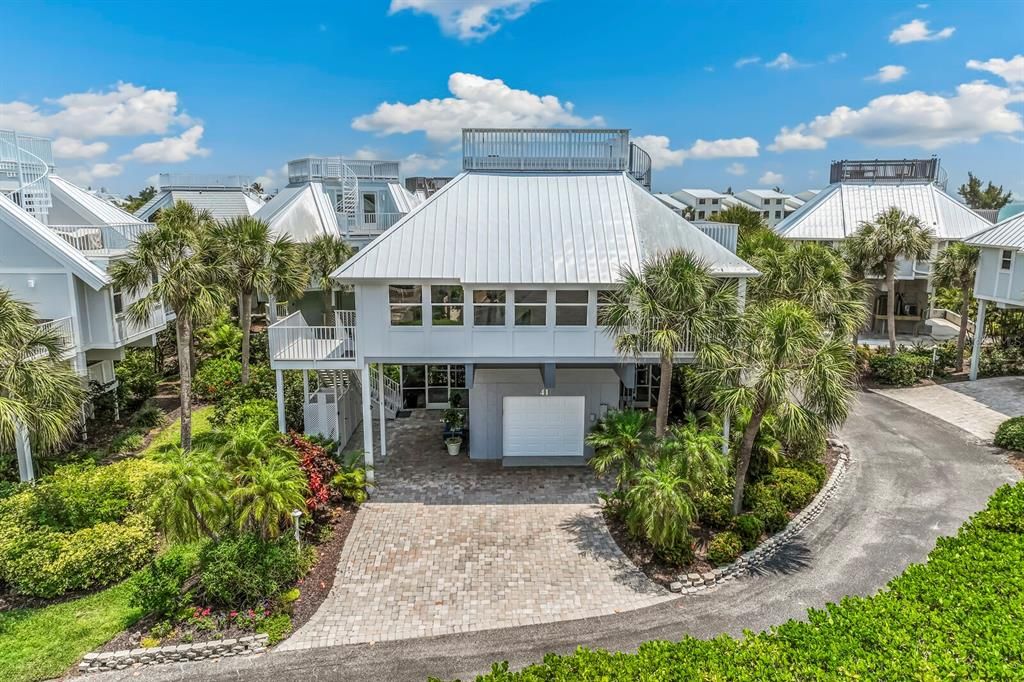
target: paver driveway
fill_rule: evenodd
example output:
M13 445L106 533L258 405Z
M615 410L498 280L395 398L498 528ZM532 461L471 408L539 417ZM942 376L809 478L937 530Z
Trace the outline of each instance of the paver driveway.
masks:
M311 620L278 648L285 650L448 634L599 616L649 606L673 598L625 559L608 533L596 502L596 479L583 469L503 469L497 464L469 462L465 456L449 458L440 441L436 416L427 414L389 423L389 458L375 469L379 490L360 511L342 552L332 593Z

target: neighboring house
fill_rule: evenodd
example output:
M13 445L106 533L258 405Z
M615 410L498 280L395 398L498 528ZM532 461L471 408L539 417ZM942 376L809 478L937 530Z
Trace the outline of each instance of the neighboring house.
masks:
M986 310L989 303L999 308L1024 309L1024 213L1019 213L968 238L965 243L980 248L980 253L975 282L974 295L978 302L978 307L970 369L970 380L977 378L981 346L984 336Z
M665 205L678 215L685 218L692 216L693 212L691 208L674 197L672 195L664 193L655 193L654 196Z
M719 213L725 208L723 201L727 195L708 189L680 189L669 196L691 209L693 218L697 220L706 220Z
M33 306L39 324L58 331L66 341L65 357L85 382L95 382L108 391L116 387L114 362L122 359L127 345L153 345L156 336L174 316L156 306L147 325L137 325L126 319L125 312L134 299L114 289L107 271L111 263L126 252L138 235L153 225L144 222L54 174L49 140L0 131L0 286L11 291L14 297ZM19 444L19 455L28 450L26 442Z
M718 277L738 279L741 293L756 271L720 243L680 217L651 194L649 157L630 143L626 130L464 130L463 171L334 273L336 281L354 287L354 309L338 311L331 326L313 326L298 312L270 326L270 360L277 373L279 414L283 428L282 370L319 371L321 390L306 399L306 429L345 441L362 419L367 462L374 460L370 404L375 401L381 417L409 408L442 408L458 402L469 408L468 456L475 460L500 460L506 465L579 464L585 461L584 435L610 408L651 403L657 381L655 353L625 360L615 351L613 338L596 322L603 302L620 280L621 267L639 268L646 257L672 249L685 249L704 259ZM734 244L736 226L711 223L717 237ZM693 362L694 348L689 343L679 349L678 362ZM381 456L386 453L386 438L381 438Z
M747 189L735 194L735 198L752 207L760 213L768 226L773 228L781 222L793 209L787 207L787 202L792 196L769 189Z
M450 177L437 177L411 176L405 178L405 188L410 192L423 198L427 198L440 189L453 179Z
M152 199L135 211L135 217L155 223L161 209L168 207L179 201L184 201L193 205L196 209L209 211L215 219L220 220L254 215L264 203L258 193L252 190L252 179L237 175L192 174L188 173L161 173L158 177L159 190Z
M898 333L922 334L928 326L933 337L948 338L956 334L958 327L952 312L932 307L931 261L949 242L960 241L992 225L944 191L945 178L937 158L921 160L879 161L839 161L832 164L831 174L832 184L817 193L798 210L774 227L784 239L811 241L837 246L856 231L862 223L873 221L881 213L893 206L918 217L923 225L932 231L935 241L930 259L926 261L899 261L896 272L896 324ZM871 305L870 331L885 334L887 321L885 284L878 280Z

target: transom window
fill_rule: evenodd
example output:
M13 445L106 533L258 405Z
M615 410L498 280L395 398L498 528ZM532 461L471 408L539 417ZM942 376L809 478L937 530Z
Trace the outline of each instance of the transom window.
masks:
M585 290L556 290L555 294L556 308L555 322L557 326L587 326L587 310L589 299L589 292Z
M473 299L474 326L504 326L506 321L505 309L506 295L505 290L473 290Z
M422 287L418 285L389 285L390 322L392 326L422 326Z
M431 286L431 317L433 326L463 326L464 292L462 286Z
M547 290L516 290L514 294L515 312L515 326L546 326L546 312Z
M1008 250L1002 250L1001 257L1000 270L1010 270L1012 262L1012 250L1006 249Z

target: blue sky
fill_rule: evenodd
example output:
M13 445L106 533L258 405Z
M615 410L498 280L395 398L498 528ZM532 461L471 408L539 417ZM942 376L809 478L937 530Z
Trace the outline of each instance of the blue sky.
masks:
M7 5L0 35L6 53L22 56L0 76L0 126L54 137L60 171L74 180L124 193L136 191L159 171L246 173L278 187L286 160L310 154L398 158L412 174L453 174L459 167L458 130L462 125L603 125L629 128L656 159L655 190L671 191L685 186L741 188L778 185L792 192L825 184L830 159L941 155L953 189L970 171L1024 193L1024 2L618 2L562 0L355 0L329 3L103 3L22 2Z

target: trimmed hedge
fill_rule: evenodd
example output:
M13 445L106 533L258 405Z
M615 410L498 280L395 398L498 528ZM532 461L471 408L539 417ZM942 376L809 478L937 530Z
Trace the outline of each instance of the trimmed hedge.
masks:
M1024 416L1018 416L1007 420L1000 424L995 434L994 443L997 446L1012 450L1020 451L1024 452Z
M513 674L506 663L496 664L490 674L476 678L480 682L525 682L585 680L946 680L1018 680L1024 678L1024 637L1020 637L1024 610L1024 483L1000 488L990 500L987 510L977 514L953 537L940 538L925 565L912 565L874 597L844 597L840 603L808 611L808 621L792 620L765 633L749 633L739 640L723 635L709 641L688 637L679 642L653 641L641 645L635 655L580 648L570 656L547 655L543 662Z
M908 352L901 351L895 355L890 355L886 352L878 352L870 358L869 363L872 372L878 383L902 387L915 385L919 380L929 377L932 367L931 359Z

